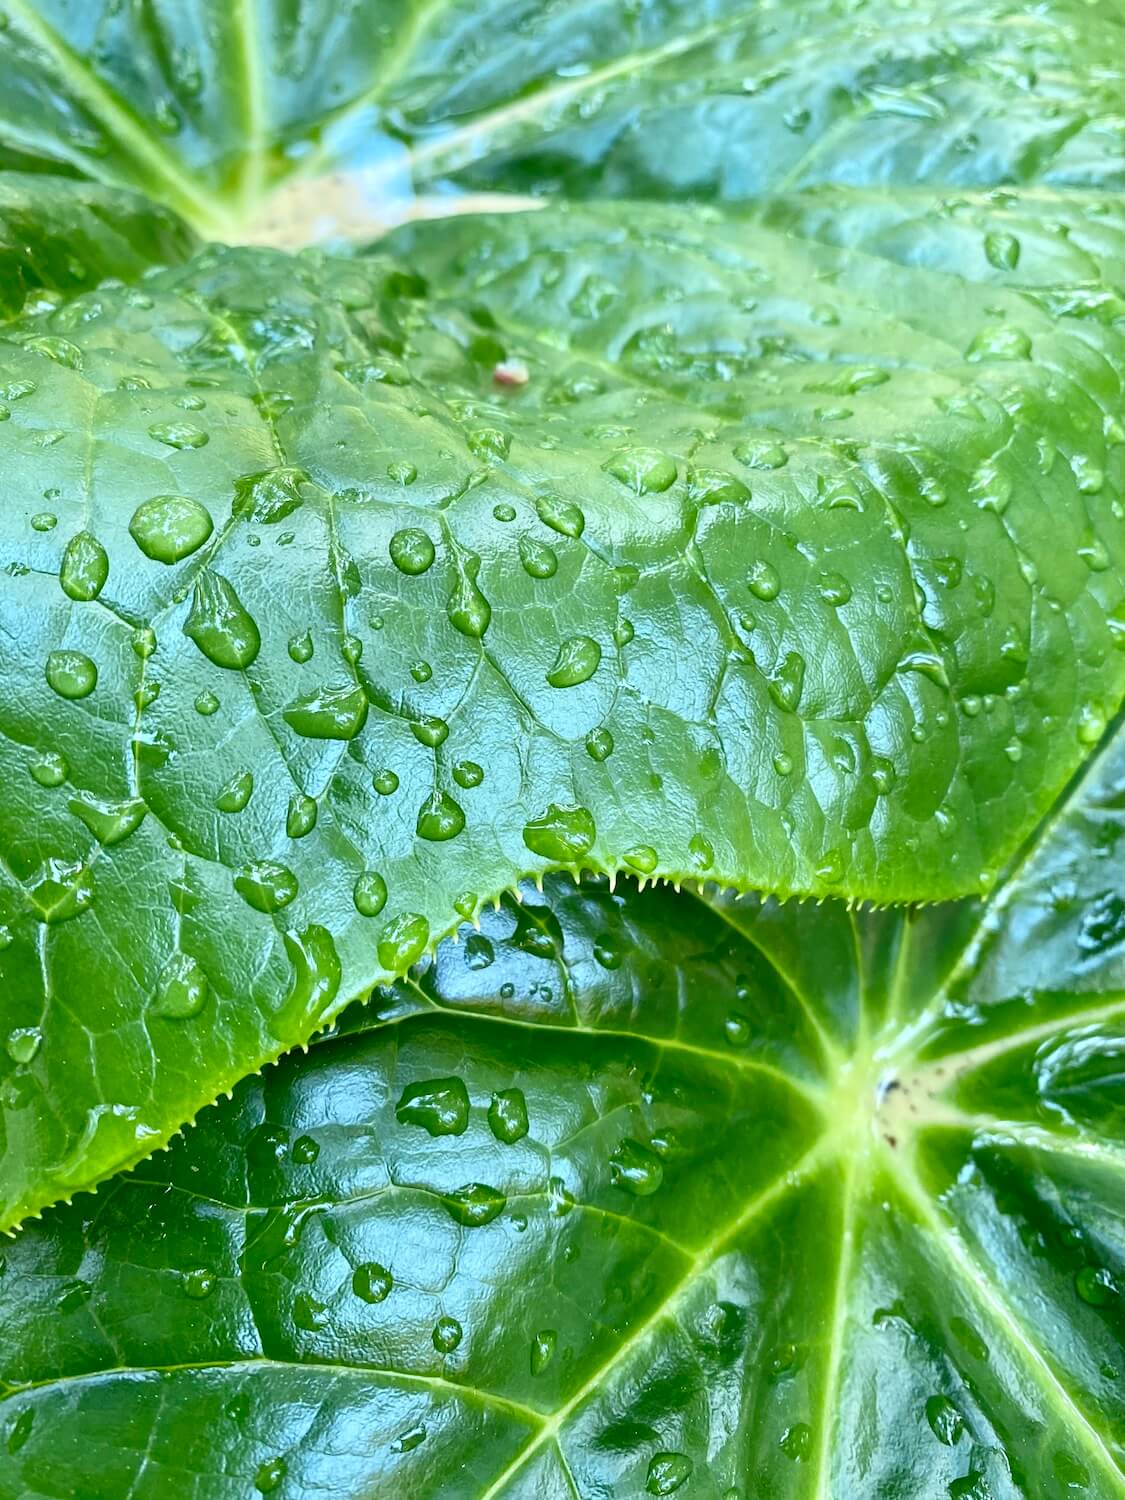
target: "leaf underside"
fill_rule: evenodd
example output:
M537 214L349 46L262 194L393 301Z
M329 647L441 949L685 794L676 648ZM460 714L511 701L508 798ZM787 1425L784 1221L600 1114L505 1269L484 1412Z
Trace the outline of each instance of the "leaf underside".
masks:
M1125 620L1125 11L1110 3L854 3L546 5L2 0L0 14L0 396L0 1225L11 1226L139 1161L137 1171L24 1227L0 1276L0 1494L93 1497L290 1495L924 1497L1123 1497L1122 896L1120 829ZM365 254L283 253L319 239L370 240L402 224ZM168 1153L143 1160L232 1087ZM841 897L815 908L743 895ZM907 915L901 903L985 895Z

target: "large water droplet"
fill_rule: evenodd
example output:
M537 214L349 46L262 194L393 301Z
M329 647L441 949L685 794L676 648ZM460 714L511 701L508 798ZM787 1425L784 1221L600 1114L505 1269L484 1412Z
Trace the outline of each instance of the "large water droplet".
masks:
M91 695L97 683L98 671L96 664L85 654L72 650L56 650L48 655L45 670L46 679L50 687L60 696L68 700L79 700Z
M209 660L222 669L243 670L257 658L261 643L258 627L244 607L230 582L219 574L208 571L200 575L195 584L191 609L183 630Z
M68 597L77 601L92 601L99 595L108 577L109 561L104 547L88 530L73 536L65 549L59 575L61 587Z
M579 506L556 496L540 496L535 503L537 515L543 523L559 534L575 539L582 535L585 525L585 515Z
M140 826L147 812L146 804L140 799L128 799L119 802L100 799L84 792L71 799L68 805L70 810L102 845L108 847L118 844L128 837Z
M483 638L491 619L491 607L476 583L480 567L480 558L473 553L458 559L457 578L453 592L447 603L447 614L454 627L464 635L474 639Z
M207 999L208 981L196 958L178 951L166 963L159 978L150 1014L175 1019L190 1019L201 1011Z
M375 871L369 870L364 872L357 878L353 891L353 899L357 910L362 916L371 917L379 915L385 907L388 894L386 883L382 875Z
M443 1205L454 1220L465 1227L472 1228L480 1227L489 1223L499 1216L506 1206L506 1196L491 1186L473 1182L465 1185L451 1193L442 1196Z
M434 544L426 532L414 528L397 531L390 539L389 551L392 562L403 573L409 576L417 576L426 572L433 564L436 554Z
M531 537L525 536L520 538L518 548L522 565L526 573L533 578L542 580L554 577L558 567L558 558L553 548Z
M560 644L555 662L546 675L546 680L552 687L561 688L573 687L589 680L595 673L600 663L602 654L600 645L589 636L574 636Z
M215 809L228 814L240 813L247 806L253 793L254 783L253 774L248 770L243 770L230 778L221 789L215 800Z
M528 1134L529 1122L525 1096L519 1088L512 1088L493 1093L488 1112L488 1122L493 1135L503 1143L513 1144Z
M299 734L306 738L328 740L351 740L362 730L368 715L368 700L362 688L353 682L320 687L316 692L298 697L283 710L282 718Z
M79 916L91 906L95 892L92 872L79 862L70 863L52 857L41 865L28 886L28 895L40 920L49 924L65 921Z
M358 1265L354 1270L351 1283L354 1294L366 1303L377 1304L385 1300L393 1288L394 1283L391 1273L383 1266L376 1262L369 1262Z
M459 804L444 790L435 790L422 805L417 816L416 831L418 836L429 841L438 842L449 840L460 834L465 825L465 815Z
M667 1496L679 1490L693 1472L693 1462L686 1454L672 1451L663 1451L655 1454L649 1463L645 1487L647 1492L656 1496Z
M428 920L419 914L402 913L391 921L384 930L377 947L379 961L383 968L393 974L402 974L423 955L428 944L430 932Z
M213 522L210 514L200 502L185 496L161 495L144 502L135 510L129 525L129 531L140 550L152 560L171 565L198 550L212 534Z
M303 504L301 487L309 482L309 476L303 469L281 466L270 470L244 476L234 481L235 496L232 508L232 514L263 524L272 524L291 514Z
M663 492L670 488L677 478L677 465L669 456L657 450L640 448L619 451L603 464L603 468L638 495L653 492Z
M593 847L596 837L596 827L590 811L582 806L562 806L552 802L539 818L529 821L523 829L524 844L534 853L548 860L564 863L573 863L585 856Z
M209 435L202 429L190 423L178 423L156 424L149 427L148 432L153 439L178 450L201 448L209 442Z
M649 1196L658 1190L663 1180L663 1166L656 1154L643 1144L626 1138L618 1146L610 1158L610 1178L613 1185L639 1197Z
M285 866L275 862L262 860L250 863L242 868L234 877L234 888L251 907L260 912L270 914L277 912L295 899L299 888L296 876Z

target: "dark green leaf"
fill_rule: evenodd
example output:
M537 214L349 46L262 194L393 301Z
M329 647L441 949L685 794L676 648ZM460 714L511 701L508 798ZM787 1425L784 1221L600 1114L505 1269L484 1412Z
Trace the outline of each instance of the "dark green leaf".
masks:
M915 915L713 899L550 878L545 897L529 887L440 949L415 977L346 1012L334 1034L239 1087L160 1157L21 1231L0 1280L1 1490L82 1500L190 1492L232 1500L277 1482L281 1494L455 1497L696 1496L1039 1500L1125 1495L1125 1228L1122 1151L1125 957L1123 753L1111 747L985 907L966 902Z

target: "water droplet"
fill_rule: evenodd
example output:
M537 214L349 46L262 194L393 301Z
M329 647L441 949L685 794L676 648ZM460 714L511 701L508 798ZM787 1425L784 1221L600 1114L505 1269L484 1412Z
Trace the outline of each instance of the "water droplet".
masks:
M353 892L354 903L361 916L372 917L379 915L385 907L388 894L384 878L377 871L369 870L361 874L356 881Z
M693 1462L686 1454L673 1451L664 1451L656 1453L649 1463L645 1487L647 1492L656 1496L664 1496L672 1494L683 1486L693 1471Z
M385 928L377 949L379 961L383 968L393 974L403 973L423 955L429 940L429 924L425 917L410 913L402 913Z
M979 508L992 510L998 514L1003 514L1009 504L1013 490L1012 482L1008 475L1000 471L993 462L985 462L975 472L971 483L970 490Z
M794 766L793 757L783 751L776 752L772 759L773 766L778 775L786 777L792 773Z
M998 361L1022 361L1030 358L1032 347L1030 336L1021 328L1004 325L998 325L983 329L975 337L966 352L966 359L971 363Z
M97 682L98 668L88 656L74 650L57 650L48 655L45 671L47 683L59 696L69 700L83 699L93 692Z
M472 761L465 760L457 763L453 768L453 777L459 786L465 789L472 789L480 785L484 779L484 771L480 765Z
M688 851L694 865L698 868L704 870L710 868L714 862L714 850L709 841L700 834L695 834L689 842Z
M410 668L410 674L414 681L420 684L430 681L433 675L433 671L429 662L420 660L413 663Z
M400 460L390 463L387 467L387 475L392 481L405 487L414 483L417 478L418 471L415 465L409 461Z
M1111 560L1109 552L1103 541L1092 532L1087 533L1078 549L1078 555L1091 572L1103 572L1109 568Z
M294 1141L291 1152L292 1161L300 1165L311 1165L318 1159L320 1152L319 1143L312 1137L308 1135L302 1135Z
M513 1144L528 1134L529 1122L525 1096L519 1088L512 1088L493 1093L488 1113L488 1122L493 1135L503 1143Z
M83 531L72 537L64 552L60 573L60 585L67 596L76 601L92 601L99 595L108 577L109 561L103 545L88 531Z
M1079 743L1088 746L1096 745L1105 733L1106 719L1104 712L1097 704L1085 704L1080 711L1076 727L1076 733Z
M171 1019L188 1019L195 1016L203 1009L208 993L208 980L196 959L182 952L175 952L164 966L158 981L150 1014Z
M747 576L747 585L751 593L757 598L766 602L776 599L780 591L780 578L775 568L767 561L763 559L753 562Z
M243 670L256 659L262 643L257 626L242 604L234 588L226 578L209 571L201 574L195 583L190 613L182 629L212 663L227 670Z
M273 1492L279 1488L287 1474L287 1468L284 1458L277 1457L265 1461L256 1470L253 1481L254 1486L259 1492L264 1494Z
M491 1186L473 1182L463 1186L452 1193L441 1196L443 1205L454 1220L465 1227L474 1228L485 1225L497 1218L506 1206L506 1196Z
M714 505L726 502L730 503L743 504L750 500L751 492L747 485L724 470L711 468L689 469L687 476L689 496L700 505Z
M798 652L788 652L773 677L769 681L770 696L779 708L786 712L795 712L799 705L802 694L806 668L805 660Z
M596 827L591 813L583 806L562 806L552 802L540 817L527 823L523 830L523 839L526 846L532 852L548 860L566 864L577 862L592 849L596 838Z
M455 628L469 638L478 639L484 636L491 620L491 606L476 584L480 566L480 558L473 553L458 558L457 581L447 604L447 615Z
M434 842L442 842L452 839L461 833L465 825L465 815L459 804L444 790L435 790L419 809L416 825L416 832L419 837Z
M135 510L129 525L129 531L140 550L151 560L171 565L194 553L209 539L213 530L212 517L204 506L192 498L174 495L161 495L144 502Z
M1098 494L1102 491L1105 481L1105 471L1086 455L1079 454L1072 457L1071 466L1079 492L1086 495Z
M893 763L884 757L874 756L872 762L872 780L876 790L881 795L886 795L893 787L896 780L896 773Z
M32 778L36 783L45 788L58 786L64 783L69 771L67 760L60 752L48 750L36 755L29 764L29 771Z
M1094 1307L1106 1307L1119 1296L1118 1289L1109 1270L1102 1267L1084 1266L1076 1273L1075 1284L1077 1292L1082 1301Z
M543 523L559 534L574 539L581 537L585 527L585 515L579 506L555 496L540 496L536 502L536 511L539 518Z
M240 812L247 806L253 793L254 781L252 773L247 769L234 775L221 789L215 800L215 808L223 813L232 814Z
M638 495L654 492L660 493L670 488L677 478L677 468L675 462L667 455L657 450L639 448L620 451L605 462L602 468Z
M548 1328L539 1330L533 1335L530 1354L530 1370L532 1375L539 1375L546 1369L554 1357L557 1346L557 1333L555 1329Z
M785 466L788 461L788 455L785 449L777 443L766 441L750 441L738 444L733 451L735 458L748 468L760 470L775 470Z
M180 423L156 424L148 428L149 436L161 443L178 450L195 449L205 446L209 440L209 435L202 429L190 423Z
M832 572L821 572L818 588L820 596L825 602L834 607L840 607L848 603L852 596L851 584L841 574Z
M904 656L896 669L901 673L913 672L926 677L941 687L949 689L949 681L945 663L936 652L929 650L918 650Z
M955 1446L964 1431L964 1423L960 1412L954 1403L947 1397L941 1394L935 1394L928 1398L925 1405L925 1413L927 1421L938 1440L947 1446Z
M625 1139L617 1146L610 1159L609 1167L611 1183L637 1197L649 1196L658 1190L663 1180L663 1167L658 1157L647 1146L630 1139Z
M987 260L995 268L1001 270L1014 270L1018 264L1020 256L1020 243L1017 237L1009 233L999 232L990 232L984 236L984 249Z
M656 869L658 862L657 851L650 846L642 845L632 848L624 854L625 863L642 874L650 874Z
M587 681L593 676L601 662L601 646L589 636L574 636L561 643L553 667L546 673L546 680L553 687L562 689L579 685Z
M812 1431L807 1423L799 1422L786 1429L780 1440L780 1446L788 1458L797 1462L805 1461L811 1450Z
M367 1303L374 1304L380 1303L388 1297L394 1285L392 1274L378 1262L368 1262L358 1265L354 1270L351 1281L352 1289L356 1296Z
M430 748L438 748L448 736L449 730L448 724L442 719L435 717L424 717L410 722L410 729L416 739L422 744Z
M620 618L614 626L613 635L614 642L619 648L623 648L631 643L635 635L635 630L632 622L625 618Z
M262 524L274 524L295 511L303 505L302 486L309 483L309 474L300 468L282 466L269 470L244 476L235 480L232 514Z
M283 865L270 861L256 861L245 866L233 877L234 888L253 909L266 914L275 913L293 901L298 893L298 881L293 872Z
M462 1341L463 1331L461 1324L455 1319L449 1316L442 1316L433 1328L432 1335L433 1346L438 1353L445 1354L453 1352Z
M731 1011L724 1021L724 1035L729 1045L738 1048L746 1046L751 1039L752 1029L749 1018L739 1011Z
M603 725L590 731L585 738L585 747L590 758L599 763L603 762L612 754L614 747L614 740L611 732Z
M282 717L291 728L305 738L324 740L350 740L360 733L368 716L368 700L362 688L356 683L341 683L322 687L312 693L297 698L283 710Z
M184 1273L183 1278L183 1289L186 1296L193 1300L204 1300L212 1293L216 1285L217 1279L215 1273L205 1267L196 1267Z
M493 517L498 521L502 523L509 523L515 519L517 513L515 507L506 502L499 502L493 508Z
M382 796L391 796L398 789L399 779L396 773L389 769L384 769L374 774L372 784L375 791Z
M210 716L217 712L220 706L220 701L214 693L206 690L197 695L194 704L196 711L203 716Z
M25 1065L30 1063L36 1055L42 1042L42 1031L37 1027L24 1027L11 1030L6 1038L6 1050L12 1061L18 1065Z
M392 562L401 572L409 576L417 576L426 572L433 564L436 554L434 544L426 532L419 529L405 529L397 532L390 538L389 551Z
M346 635L343 640L341 647L341 655L349 665L354 666L358 664L363 655L363 643L361 639L353 635Z
M315 828L318 816L318 805L315 799L301 793L294 793L289 802L286 823L286 833L289 838L296 839L304 837Z
M30 1436L35 1417L35 1408L29 1405L15 1418L10 1427L5 1445L9 1454L14 1456L25 1446Z
M302 664L310 660L314 652L314 648L310 633L306 631L301 635L295 635L288 640L288 654L295 663Z
M424 1424L418 1422L395 1439L390 1446L393 1453L404 1453L412 1451L418 1447L426 1440L427 1430Z
M509 434L499 429L490 427L477 427L466 432L466 442L469 449L475 456L485 460L506 458L510 452L511 438Z
M94 898L93 874L81 863L70 863L52 858L40 866L28 887L28 894L40 920L48 924L60 922L79 916L89 908Z
M525 536L520 538L518 546L519 554L523 568L531 577L541 580L551 578L556 574L558 566L558 557L553 548L531 537Z

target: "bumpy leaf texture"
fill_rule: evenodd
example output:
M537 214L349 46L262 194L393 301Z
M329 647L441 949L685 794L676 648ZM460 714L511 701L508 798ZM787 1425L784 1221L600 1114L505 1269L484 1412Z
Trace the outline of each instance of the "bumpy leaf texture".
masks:
M234 1081L309 1035L522 877L566 867L891 902L985 890L1103 732L1125 689L1122 377L1122 16L1118 5L849 5L588 7L186 4L138 9L70 0L6 0L0 116L14 246L28 194L48 226L16 263L35 296L6 330L0 372L3 515L0 869L5 1224L143 1157ZM261 249L209 250L140 280L144 264L186 256L187 234L118 190L139 189L224 238L286 240L330 209L346 221L408 180L420 189L554 195L543 211L408 229L377 255L349 262ZM68 259L59 249L90 216L90 249Z
M1125 1495L1125 1228L1122 1149L1125 956L1125 753L1114 742L984 909L966 902L911 915L714 900L551 877L445 945L411 977L345 1013L333 1034L235 1089L164 1155L27 1227L10 1249L0 1291L4 1430L0 1491L29 1497L302 1494L456 1497L640 1496L1044 1500Z

